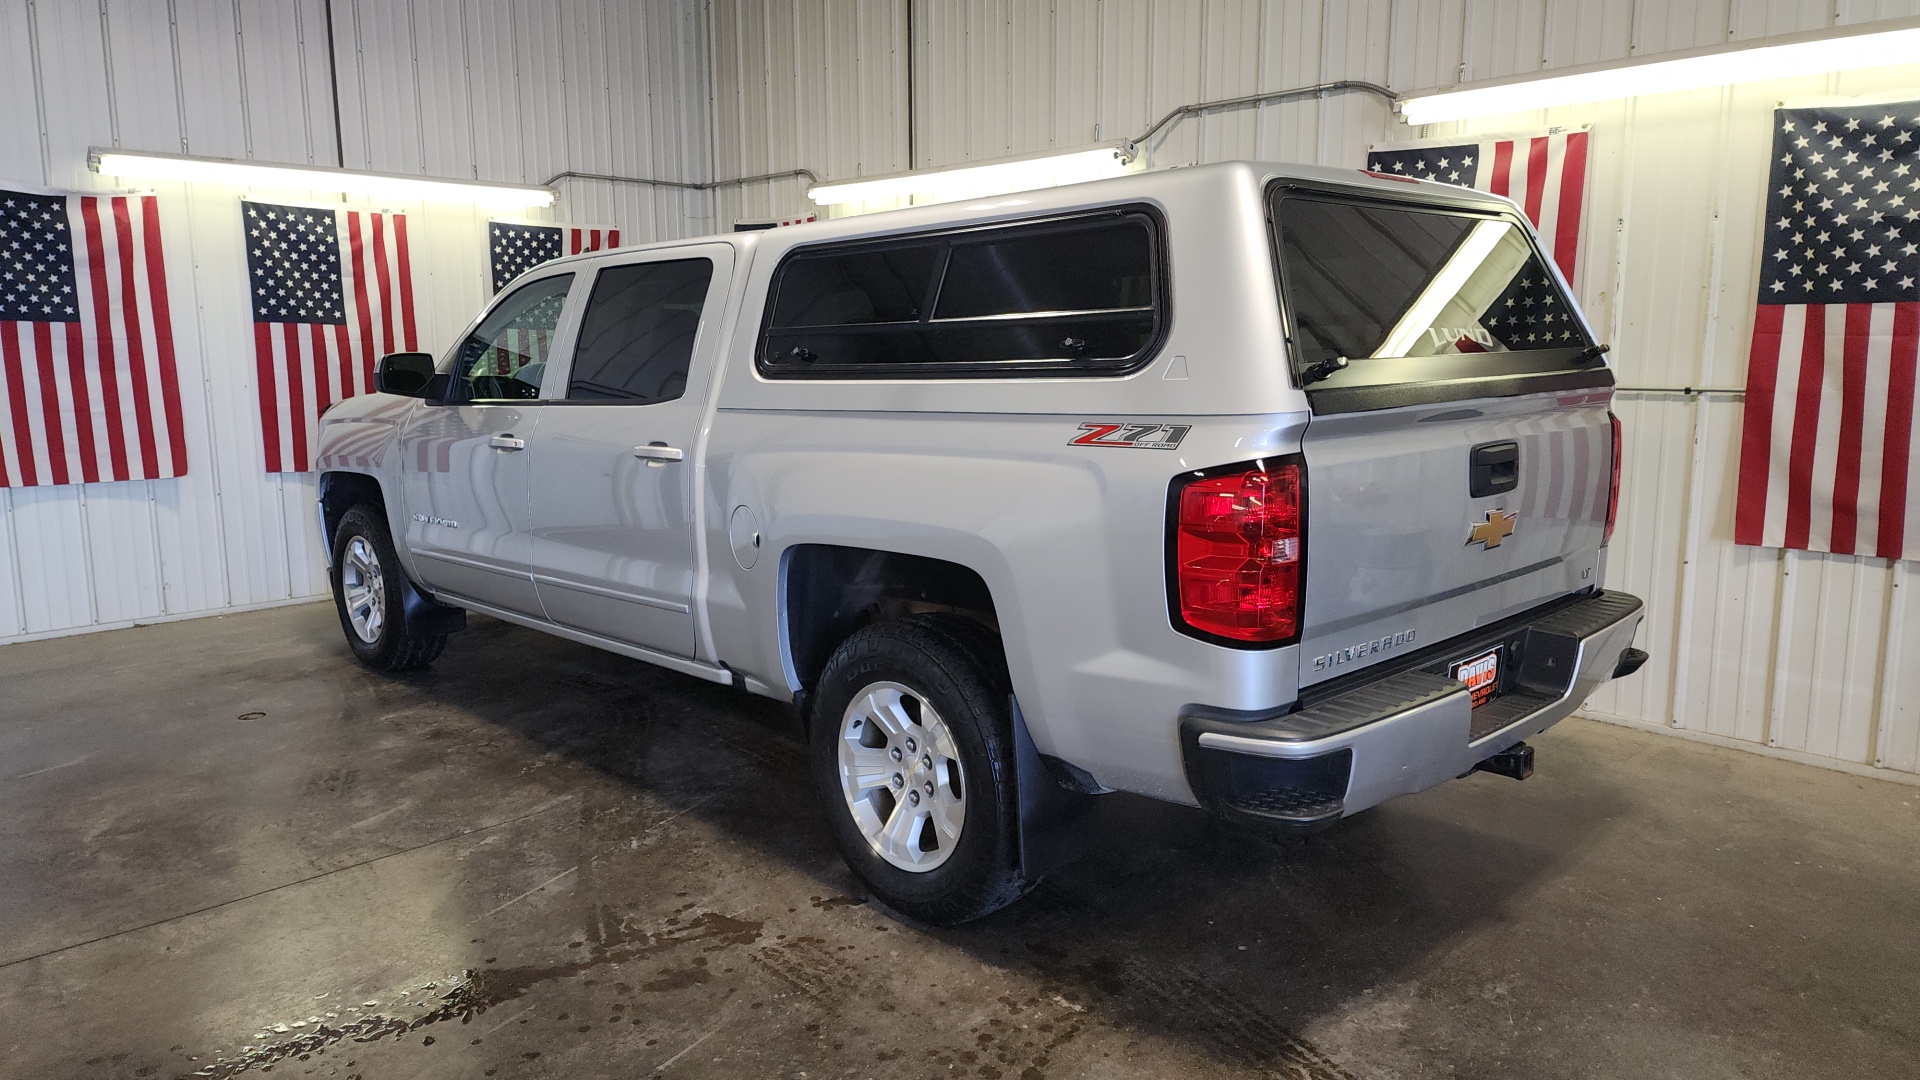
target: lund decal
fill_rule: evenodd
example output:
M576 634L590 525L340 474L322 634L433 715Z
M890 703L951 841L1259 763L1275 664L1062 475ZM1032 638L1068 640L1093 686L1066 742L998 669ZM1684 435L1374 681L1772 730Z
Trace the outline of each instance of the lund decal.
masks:
M1498 509L1486 511L1485 520L1473 524L1466 545L1481 544L1484 550L1500 547L1503 540L1514 533L1518 515L1506 513Z
M1097 423L1089 422L1080 424L1080 434L1071 440L1069 445L1171 450L1176 448L1190 430L1191 425L1136 424L1103 422Z

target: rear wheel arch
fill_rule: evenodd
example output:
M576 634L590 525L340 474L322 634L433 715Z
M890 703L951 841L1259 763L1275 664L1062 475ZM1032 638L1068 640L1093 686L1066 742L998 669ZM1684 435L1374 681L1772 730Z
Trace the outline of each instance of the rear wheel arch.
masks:
M913 614L947 612L999 633L999 615L986 579L971 567L952 561L879 549L823 544L799 544L782 553L781 591L782 652L801 690L813 688L836 649L857 631L872 623Z

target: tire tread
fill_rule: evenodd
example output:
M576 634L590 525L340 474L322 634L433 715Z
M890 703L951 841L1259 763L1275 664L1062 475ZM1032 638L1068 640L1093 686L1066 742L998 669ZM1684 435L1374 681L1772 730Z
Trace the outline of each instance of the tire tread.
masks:
M334 535L333 567L330 576L344 634L355 656L370 667L387 672L411 671L427 667L444 652L448 635L416 633L406 622L402 590L407 583L382 509L368 502L352 506L341 518ZM346 615L341 585L342 555L348 537L357 533L369 538L381 563L387 586L385 631L379 643L370 647L358 639Z
M833 653L817 685L823 688L834 686L847 668L876 659L929 664L963 696L968 717L947 716L949 724L970 723L985 747L990 783L968 783L974 791L992 792L998 805L994 816L1000 825L989 852L975 872L939 896L926 899L909 898L893 892L862 864L879 860L860 848L847 853L849 866L884 902L914 918L933 925L953 925L979 918L1018 900L1034 885L1022 876L1017 849L1018 790L1015 781L1008 672L997 635L979 623L948 613L922 613L873 624L854 633ZM838 731L838 694L817 695L809 733L816 739L831 739ZM820 768L821 797L830 814L844 814L837 785L826 785L832 769ZM985 716L992 722L979 725L974 718Z

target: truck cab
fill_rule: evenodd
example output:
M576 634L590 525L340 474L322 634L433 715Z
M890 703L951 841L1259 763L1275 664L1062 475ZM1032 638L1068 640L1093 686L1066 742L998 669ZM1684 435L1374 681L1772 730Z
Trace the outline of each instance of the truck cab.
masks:
M1638 599L1601 588L1620 472L1611 368L1566 285L1513 204L1492 195L1347 171L1235 162L752 233L616 250L549 262L508 286L442 358L402 353L381 361L379 393L340 404L322 421L320 518L348 643L365 662L392 669L430 662L471 610L796 704L826 811L852 868L883 901L929 922L960 922L1017 899L1071 843L1071 823L1099 794L1120 790L1201 806L1259 829L1311 830L1478 768L1524 777L1532 761L1525 740L1574 711L1601 682L1637 668Z

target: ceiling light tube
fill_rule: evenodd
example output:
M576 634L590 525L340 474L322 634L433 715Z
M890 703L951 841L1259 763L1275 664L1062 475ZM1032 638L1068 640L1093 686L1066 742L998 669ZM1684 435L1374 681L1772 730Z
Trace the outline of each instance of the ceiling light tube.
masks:
M1131 143L1114 143L1064 152L1050 152L941 169L893 174L852 181L820 184L808 189L808 197L821 206L916 198L929 202L985 197L1119 176L1128 170L1135 157Z
M1519 76L1456 89L1407 95L1398 106L1408 124L1424 124L1576 104L1868 68L1920 63L1920 20L1908 19L1757 40L1733 47L1716 46L1632 61L1595 65L1542 75Z
M392 173L348 170L333 167L270 163L95 147L89 150L89 167L99 174L123 179L223 184L245 188L335 192L408 201L423 200L464 202L499 208L541 208L551 206L557 198L554 189L543 186L503 184Z

